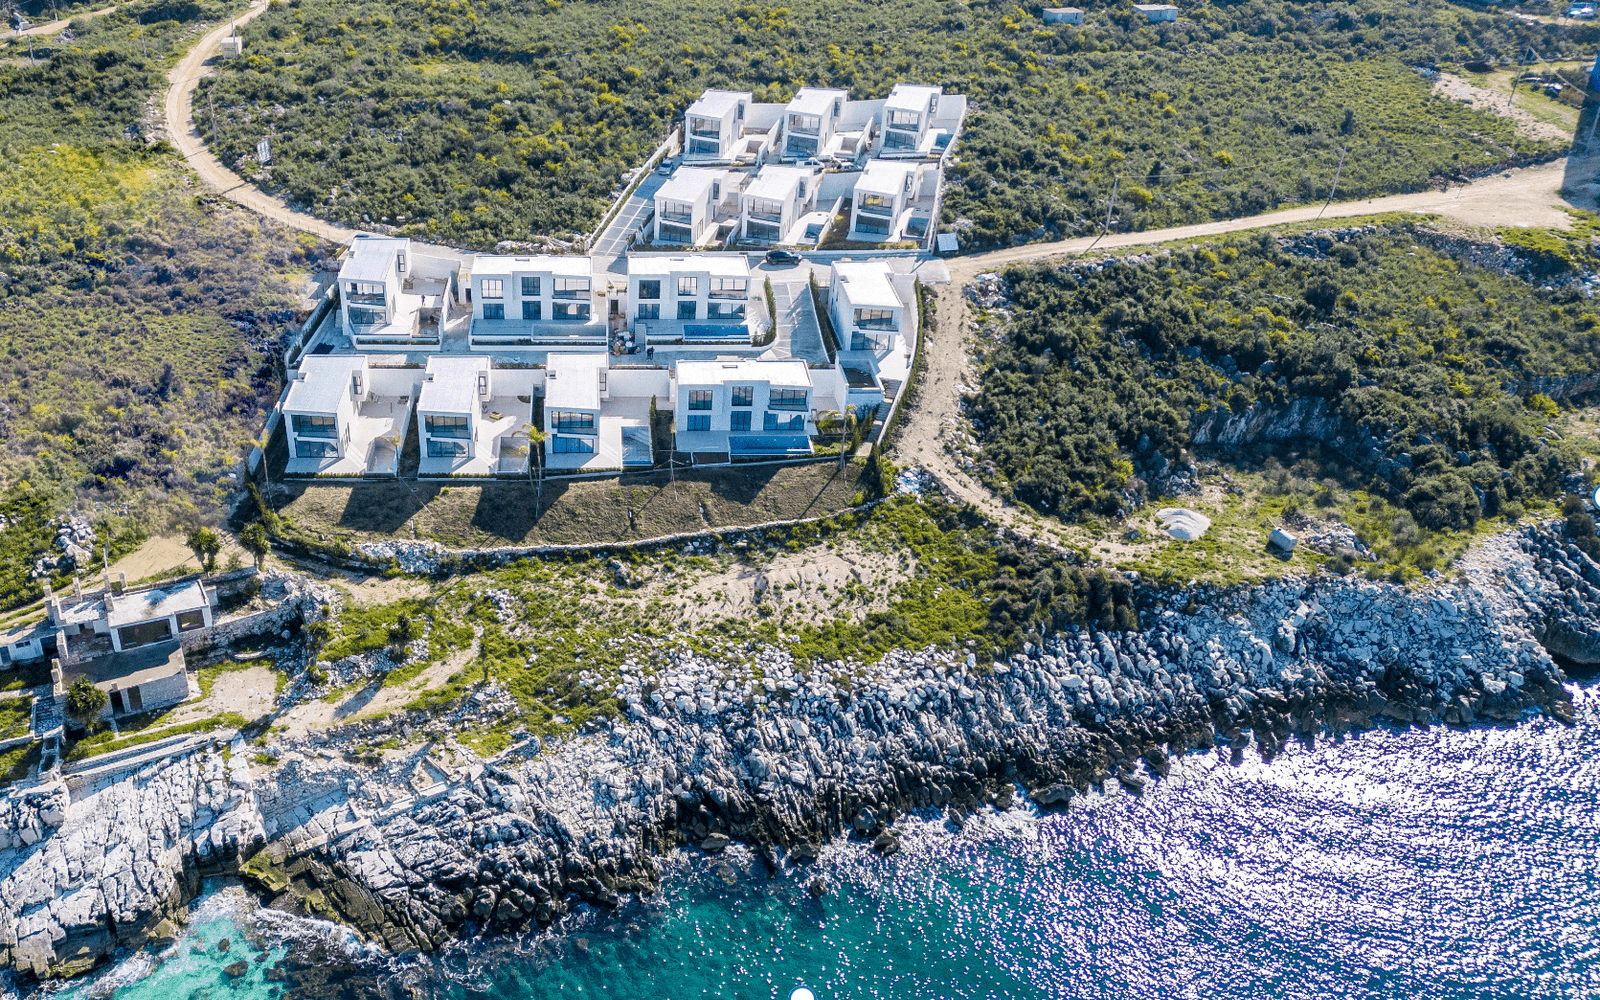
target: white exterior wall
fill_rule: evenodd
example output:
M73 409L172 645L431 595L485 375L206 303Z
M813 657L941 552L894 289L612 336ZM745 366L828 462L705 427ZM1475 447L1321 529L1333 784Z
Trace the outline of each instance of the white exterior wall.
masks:
M707 270L698 269L692 266L656 274L629 273L629 322L650 322L682 319L686 322L746 322L750 320L749 309L751 279L748 272L736 275L714 274ZM714 277L742 277L746 280L745 294L737 298L711 298L711 282ZM640 281L660 280L660 299L645 299L640 296ZM725 308L740 307L745 311L737 316L724 315L715 319L709 319L710 305L714 302ZM640 306L659 303L658 317L640 317ZM679 289L682 278L695 278L694 294L681 294ZM680 305L693 302L694 317L680 317Z
M769 381L740 376L723 383L682 383L677 386L674 420L675 428L679 434L694 433L689 430L689 417L694 416L710 416L710 432L731 432L731 417L734 412L751 412L750 433L806 433L811 426L810 418L815 390L809 386L806 406L802 409L772 410L770 406L772 387ZM801 416L801 429L788 431L765 431L765 414L770 411L776 414L780 420ZM753 398L751 407L733 407L732 392L734 386L752 386ZM690 391L710 391L712 395L711 408L707 410L689 410ZM802 388L794 386L781 386L778 388Z

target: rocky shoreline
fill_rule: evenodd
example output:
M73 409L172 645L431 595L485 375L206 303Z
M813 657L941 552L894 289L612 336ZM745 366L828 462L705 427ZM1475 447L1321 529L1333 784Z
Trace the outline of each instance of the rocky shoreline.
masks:
M1118 782L1134 793L1165 775L1170 758L1195 748L1227 745L1236 760L1249 748L1269 759L1287 743L1374 725L1509 723L1540 712L1570 722L1572 705L1556 660L1600 664L1600 567L1548 527L1529 526L1487 539L1461 559L1457 581L1416 590L1348 578L1287 579L1252 588L1162 594L1139 632L1062 635L993 664L951 651L898 651L869 669L842 662L803 676L784 652L756 652L750 663L715 663L679 646L627 663L617 693L629 712L599 733L540 748L535 740L493 762L448 769L433 752L452 743L445 723L392 719L346 727L345 739L396 735L430 742L399 762L356 761L320 735L293 748L271 772L249 765L243 745L149 766L134 777L65 802L65 789L32 789L0 799L0 954L32 975L74 975L115 950L169 938L204 873L239 871L277 908L342 920L392 951L436 948L455 936L516 931L556 920L580 900L603 906L658 885L660 854L686 844L716 852L733 840L748 841L773 868L803 863L843 832L896 850L895 818L920 807L943 806L956 821L987 804L1006 806L1022 788L1042 807L1061 807L1093 783Z

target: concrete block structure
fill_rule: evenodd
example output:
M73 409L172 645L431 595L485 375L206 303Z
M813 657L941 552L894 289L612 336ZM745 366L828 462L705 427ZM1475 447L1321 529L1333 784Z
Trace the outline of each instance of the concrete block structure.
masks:
M1047 7L1042 9L1042 19L1047 23L1063 23L1078 26L1082 26L1084 22L1084 10L1073 7Z
M803 234L796 231L801 220L816 209L821 173L818 168L768 164L761 168L740 196L739 237L741 241L758 245L797 244L803 241Z
M1134 4L1134 10L1144 15L1149 23L1171 22L1176 21L1180 9L1174 5L1160 4L1155 5L1147 4Z
M652 399L659 400L662 409L668 408L669 375L666 369L654 366L629 366L613 370L605 353L567 353L550 355L545 372L544 403L544 461L551 471L593 471L648 467L654 462L650 413Z
M678 168L669 180L656 191L654 202L653 242L658 244L707 245L716 236L721 222L730 219L738 204L738 191L743 175L722 169L685 166Z
M398 460L409 422L411 406L410 375L388 371L380 378L365 355L312 355L302 360L279 407L285 423L289 456L285 472L291 476L392 476L398 473Z
M418 476L519 476L528 473L530 434L533 423L532 393L505 392L516 371L495 372L487 357L430 357L417 398L419 448Z
M494 350L510 348L604 348L609 343L605 276L592 273L592 260L586 256L535 255L527 256L484 256L477 257L471 278L473 318L468 343L474 350Z
M712 361L679 361L675 374L675 425L677 450L691 453L696 464L715 464L739 458L790 457L812 453L810 435L816 429L812 416L812 385L807 363L799 360L760 360L725 358Z
M456 261L414 253L409 239L362 235L352 240L340 267L338 282L342 328L356 349L414 350L437 350L442 342L442 332L452 306L459 298L459 266Z
M639 255L628 259L628 301L635 338L641 343L715 344L720 343L751 344L754 317L765 315L752 282L748 262L742 254L692 254L681 256Z
M849 240L861 242L890 242L908 239L919 240L925 237L931 225L937 194L939 172L936 166L922 163L885 160L872 160L856 181L850 217Z

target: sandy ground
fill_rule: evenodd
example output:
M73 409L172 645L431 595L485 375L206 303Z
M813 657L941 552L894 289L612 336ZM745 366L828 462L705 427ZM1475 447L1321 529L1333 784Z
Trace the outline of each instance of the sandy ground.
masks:
M275 706L278 674L265 661L225 672L217 677L208 698L180 706L172 711L162 724L179 724L207 718L226 712L235 712L247 719L254 720L270 713Z
M185 573L198 572L202 567L181 535L162 535L151 537L136 550L110 565L111 578L116 581L119 573L125 574L129 584L177 569ZM231 536L221 533L224 543L217 560L218 567L225 567L231 555L237 555L243 565L249 565L252 558L232 541Z
M887 594L894 584L914 573L914 561L901 562L880 552L869 551L849 539L834 548L813 547L799 553L786 553L763 563L741 561L721 572L698 576L690 586L670 591L679 577L661 576L636 592L645 600L657 598L678 606L683 621L692 626L720 618L753 614L761 604L797 612L806 620L839 617L846 609L830 610L832 602L848 584L857 583L880 595ZM886 602L879 598L868 602L848 601L846 607L850 616L859 619L872 610L886 608Z
M1434 93L1440 96L1465 102L1475 109L1509 117L1514 121L1518 130L1529 137L1559 141L1571 141L1572 131L1540 120L1523 108L1509 102L1509 93L1475 86L1469 80L1449 74L1441 74L1434 87Z

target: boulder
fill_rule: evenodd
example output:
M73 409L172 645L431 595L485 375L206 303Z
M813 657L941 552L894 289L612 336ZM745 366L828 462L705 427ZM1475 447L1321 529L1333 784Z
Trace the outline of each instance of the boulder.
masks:
M1202 537L1211 525L1209 518L1204 515L1186 508L1164 508L1157 511L1156 515L1162 525L1162 530L1171 537L1180 540L1196 540Z
M729 845L731 839L723 833L710 833L701 843L701 849L709 853L716 853L721 851Z

